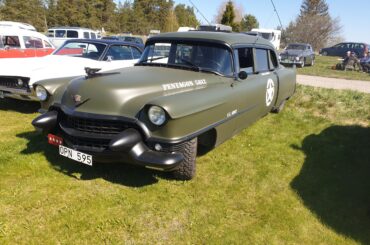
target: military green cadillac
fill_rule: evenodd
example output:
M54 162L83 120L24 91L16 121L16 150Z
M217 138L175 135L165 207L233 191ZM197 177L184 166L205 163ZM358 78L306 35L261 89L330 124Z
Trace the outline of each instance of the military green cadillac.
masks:
M196 156L206 153L222 143L270 112L279 112L290 97L294 94L296 85L296 69L288 69L279 65L276 52L272 44L261 38L244 34L193 31L180 33L167 33L150 38L147 42L141 59L134 67L115 70L106 73L87 68L87 75L73 80L62 87L56 89L52 96L45 93L38 95L46 112L33 120L33 125L48 136L48 142L58 147L60 155L88 165L107 162L129 163L160 170L172 172L175 178L181 180L188 180L194 177L196 169Z

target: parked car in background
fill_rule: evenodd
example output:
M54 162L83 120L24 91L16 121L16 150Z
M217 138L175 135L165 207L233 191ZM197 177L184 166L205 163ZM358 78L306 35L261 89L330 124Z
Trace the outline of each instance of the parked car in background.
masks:
M315 61L315 54L311 45L310 44L302 43L291 43L293 44L288 44L288 45L280 54L280 63L283 65L298 65L299 67L303 67L306 65L313 66Z
M323 55L324 56L338 56L343 57L345 56L347 51L350 51L355 53L357 57L363 57L364 53L366 53L370 50L370 46L369 45L365 43L348 42L344 42L335 45L331 47L320 49L319 54Z
M131 42L145 46L144 45L144 43L142 38L133 36L122 36L119 35L115 36L110 36L102 37L102 39L113 40L118 40L127 42Z
M41 90L34 86L36 82L47 79L60 78L68 77L70 79L74 77L84 75L86 67L106 71L135 65L141 56L142 52L141 47L133 43L107 40L75 39L66 41L63 46L58 49L51 55L39 58L16 59L4 59L0 60L0 67L3 67L0 71L0 98L8 97L23 100L39 100L35 93L43 93L48 96L52 94L53 90L45 90L46 84ZM53 87L60 86L54 84Z
M264 29L254 28L250 31L252 32L256 32L260 33L261 36L267 40L268 40L274 45L276 50L278 50L280 49L281 35L281 30L269 29Z
M99 39L99 33L90 29L86 28L74 27L56 27L48 29L47 35L51 41L56 47L60 47L66 40L73 39Z
M55 48L48 38L44 35L35 31L25 30L27 29L21 29L17 27L8 27L0 26L0 58L14 58L37 57L41 57L49 54L53 52ZM1 70L5 69L2 66Z
M161 34L149 39L139 62L133 67L113 71L109 73L99 72L92 75L77 78L67 84L65 88L56 92L52 98L40 97L43 108L49 110L32 122L34 126L48 135L47 139L50 144L60 148L54 153L91 166L98 162L113 162L130 163L150 168L172 172L175 178L182 180L189 180L195 176L197 154L204 154L230 138L270 112L280 112L285 103L295 92L296 80L296 70L283 67L278 62L275 47L265 39L237 33L191 31ZM162 47L169 47L169 52L162 52Z

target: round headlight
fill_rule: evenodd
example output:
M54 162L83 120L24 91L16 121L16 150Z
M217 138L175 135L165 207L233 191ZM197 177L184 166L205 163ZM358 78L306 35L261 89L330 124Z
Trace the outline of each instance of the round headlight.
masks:
M36 92L36 96L37 96L39 100L44 101L47 99L48 95L47 91L46 90L46 89L39 85L37 85L35 90Z
M295 58L297 62L298 61L300 60L300 57L297 57Z
M154 124L158 126L160 126L164 124L166 120L166 114L164 110L160 107L156 106L151 106L148 112L148 114L150 121Z

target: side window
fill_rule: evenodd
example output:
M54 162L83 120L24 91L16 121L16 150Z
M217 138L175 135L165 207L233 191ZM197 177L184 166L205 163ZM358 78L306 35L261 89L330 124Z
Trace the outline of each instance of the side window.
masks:
M0 49L3 49L4 47L4 37L2 36L0 36Z
M141 53L137 48L131 47L132 52L134 59L139 59L141 57Z
M91 35L91 39L96 39L96 34L92 32Z
M252 74L253 72L253 68L254 64L253 59L253 49L251 48L240 48L242 49L238 49L238 53L239 65L240 71L244 71L248 73L248 74Z
M25 45L26 48L43 48L42 40L38 38L28 36L24 36L23 38Z
M66 36L66 31L64 30L56 30L55 33L55 37L60 38L65 38Z
M44 47L47 48L52 48L52 46L49 42L44 40Z
M133 58L132 54L131 49L130 47L121 45L114 45L109 48L105 57L104 60L132 60Z
M256 49L256 72L262 72L269 71L269 65L268 54L267 50L263 49Z
M4 46L5 44L5 46L9 46L11 48L21 48L20 41L19 42L19 37L17 36L5 36Z
M47 36L50 37L54 38L54 30L49 30Z
M67 37L70 38L78 38L78 33L79 32L75 31L68 30L67 33Z
M90 37L89 32L83 32L83 35L85 39L90 39Z
M278 67L279 66L278 61L276 55L276 53L274 51L270 50L269 49L270 57L270 70L272 70Z

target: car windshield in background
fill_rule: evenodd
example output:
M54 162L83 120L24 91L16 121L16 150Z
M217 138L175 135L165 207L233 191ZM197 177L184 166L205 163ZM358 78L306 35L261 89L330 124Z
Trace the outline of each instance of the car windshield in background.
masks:
M195 44L169 43L156 43L147 46L144 51L144 53L139 62L139 64L151 64L156 65L161 64L165 64L173 66L186 67L197 69L201 71L212 71L222 75L228 76L232 75L232 65L231 54L229 50L219 46Z
M289 46L285 49L290 50L305 50L306 48L307 47L303 45L291 44L292 45L287 45Z
M102 55L107 45L103 44L96 43L76 42L67 42L53 54L56 55L66 55L76 57L87 58L95 60L99 60L99 59Z

